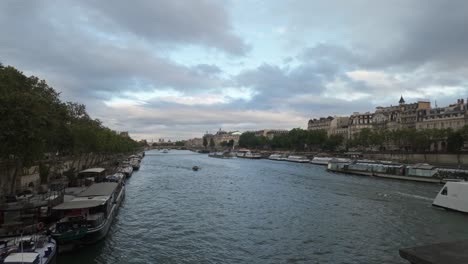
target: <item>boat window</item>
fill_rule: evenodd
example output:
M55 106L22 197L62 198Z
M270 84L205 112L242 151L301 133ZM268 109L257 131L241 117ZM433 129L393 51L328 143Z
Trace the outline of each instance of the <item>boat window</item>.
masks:
M447 188L448 187L443 187L445 188L441 191L441 195L447 195L447 191L448 193Z

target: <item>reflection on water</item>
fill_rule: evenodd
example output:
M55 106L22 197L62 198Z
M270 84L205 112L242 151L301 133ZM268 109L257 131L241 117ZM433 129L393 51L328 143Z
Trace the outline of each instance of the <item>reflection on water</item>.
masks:
M166 154L150 150L142 162L141 169L128 181L125 200L107 238L98 244L59 257L59 263L258 263L406 263L398 257L398 248L430 243L466 238L468 234L467 216L434 208L430 205L441 185L434 185L329 173L322 166L265 160L217 159L186 151L172 151ZM201 167L199 171L191 171L194 165Z

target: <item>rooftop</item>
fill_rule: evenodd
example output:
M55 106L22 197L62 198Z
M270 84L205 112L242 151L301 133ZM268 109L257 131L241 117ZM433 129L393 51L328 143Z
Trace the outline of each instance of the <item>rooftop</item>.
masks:
M102 197L98 197L101 199L91 199L85 200L79 199L75 199L58 205L53 208L55 210L65 210L80 209L96 207L101 205L105 203L107 199L103 199Z
M101 183L96 183L90 186L85 190L77 195L78 197L95 196L110 196L114 192L118 185L118 183L110 182L105 182Z
M90 168L79 172L80 173L101 173L106 170L103 168Z

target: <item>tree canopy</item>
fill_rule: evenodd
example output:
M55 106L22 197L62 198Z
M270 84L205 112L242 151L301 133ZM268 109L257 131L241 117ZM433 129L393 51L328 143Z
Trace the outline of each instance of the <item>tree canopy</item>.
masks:
M19 159L26 163L42 158L45 153L63 153L68 154L94 152L110 153L130 151L138 147L138 143L130 138L121 136L103 125L100 121L89 116L84 105L70 102L62 102L57 92L44 81L34 76L29 77L11 66L5 67L0 64L0 159Z

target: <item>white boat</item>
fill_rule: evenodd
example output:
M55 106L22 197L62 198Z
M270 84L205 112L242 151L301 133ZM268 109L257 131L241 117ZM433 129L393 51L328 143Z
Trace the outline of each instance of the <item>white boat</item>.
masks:
M276 160L281 161L286 159L284 155L280 154L271 154L268 159L272 160Z
M328 165L330 161L337 162L342 162L340 163L349 162L352 160L345 158L325 157L315 157L309 162L312 164L320 165L324 165L326 166Z
M236 157L240 158L244 158L245 154L245 152L237 152L236 155Z
M170 151L168 149L164 149L163 148L162 153L168 153Z
M329 161L330 161L334 158L330 157L314 157L310 162L311 164L322 165L328 165Z
M468 182L447 182L440 191L434 200L432 205L435 206L447 209L461 212L468 213Z
M287 161L301 163L309 163L310 161L310 160L306 158L308 157L295 155L289 155L291 156L287 156L289 157L285 159Z
M261 159L262 157L262 155L257 153L247 152L246 154L245 152L244 158L251 159Z
M0 263L11 264L23 263L26 264L35 264L39 263L44 264L56 264L57 248L56 241L49 236L37 234L36 235L13 237L0 240Z

